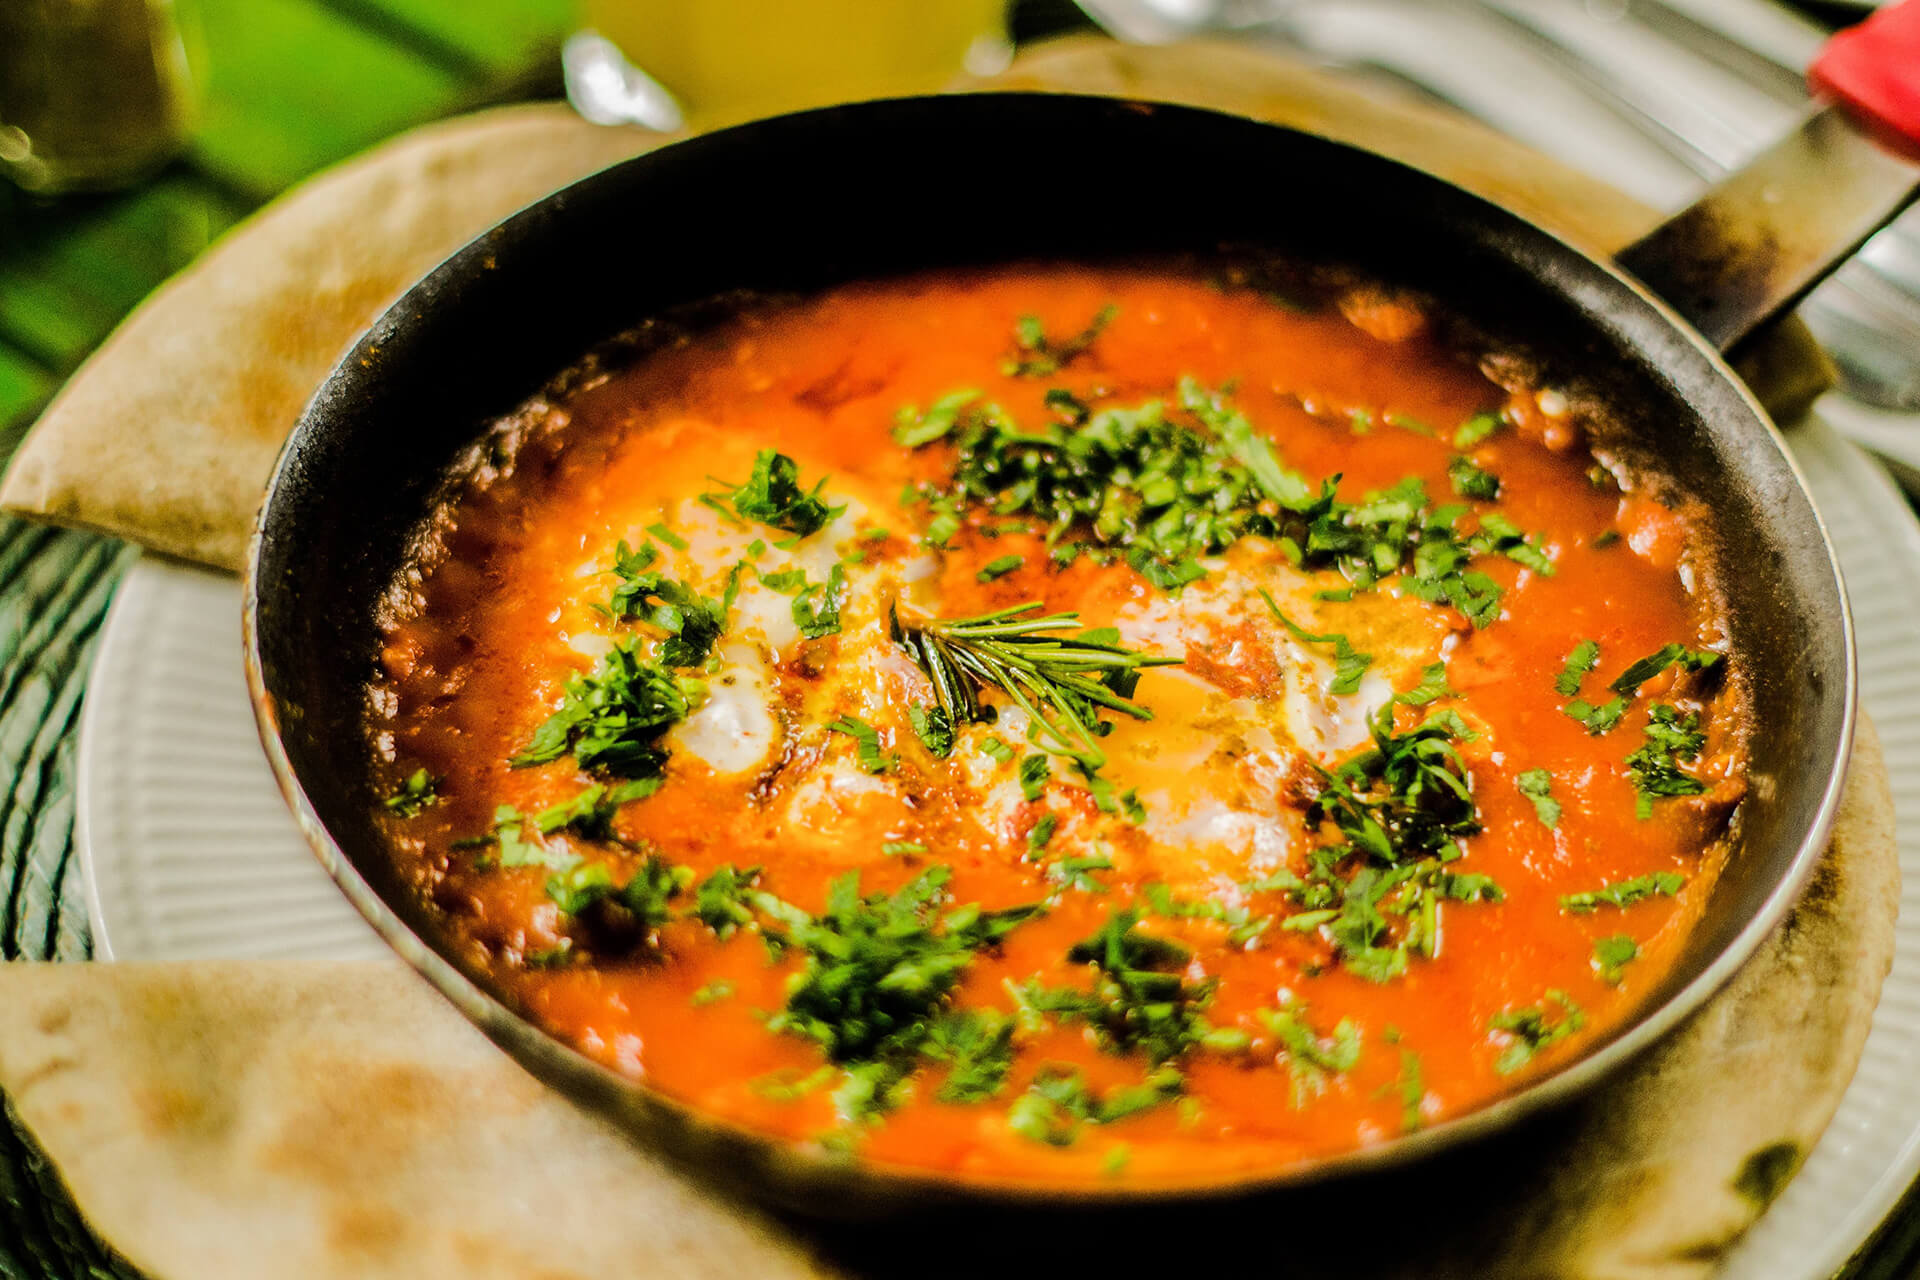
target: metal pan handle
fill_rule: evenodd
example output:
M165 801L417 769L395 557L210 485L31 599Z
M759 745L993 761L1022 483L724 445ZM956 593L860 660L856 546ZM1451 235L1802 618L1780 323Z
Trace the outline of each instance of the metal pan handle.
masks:
M1792 306L1920 195L1920 0L1903 0L1830 39L1808 74L1810 86L1821 100L1792 133L1716 184L1697 201L1618 254L1616 261L1674 307L1720 350L1729 353Z

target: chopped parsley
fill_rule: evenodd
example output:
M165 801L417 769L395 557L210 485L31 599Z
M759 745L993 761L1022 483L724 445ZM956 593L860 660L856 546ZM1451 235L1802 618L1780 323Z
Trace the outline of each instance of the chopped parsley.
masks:
M955 728L948 712L939 707L915 703L908 706L909 721L916 735L928 751L937 758L944 758L951 753L956 739Z
M1531 801L1540 821L1549 828L1556 828L1562 812L1562 805L1551 794L1552 775L1546 770L1537 768L1520 773L1515 781L1519 791Z
M1031 315L1020 316L1015 327L1016 353L1002 362L1002 374L1013 377L1044 377L1052 375L1088 350L1119 312L1117 306L1109 304L1100 309L1084 329L1065 339L1049 339L1039 318Z
M1490 1023L1490 1030L1502 1036L1506 1044L1495 1063L1496 1072L1503 1075L1510 1074L1528 1064L1537 1053L1572 1035L1585 1026L1585 1014L1564 991L1548 990L1544 1001L1537 1005L1506 1010L1494 1016ZM1549 1002L1560 1007L1560 1016L1552 1018Z
M566 915L579 916L606 902L624 908L642 931L652 931L671 919L670 903L692 883L693 871L683 866L676 866L656 855L650 855L622 887L614 887L611 869L604 863L581 863L550 875L546 887L548 896Z
M1402 1133L1412 1133L1424 1127L1425 1121L1422 1108L1426 1092L1421 1062L1417 1054L1403 1047L1400 1051L1400 1075L1390 1087L1398 1095L1402 1109L1401 1128Z
M1026 841L1030 857L1045 848L1057 829L1058 821L1056 815L1050 813L1042 815L1028 831Z
M989 735L981 740L979 745L982 752L1002 764L1011 762L1015 754L1013 749L996 737Z
M1617 726L1630 702L1636 697L1642 685L1671 666L1678 665L1689 672L1707 672L1715 670L1723 660L1723 655L1709 650L1694 650L1677 643L1670 643L1654 653L1632 663L1607 687L1615 696L1597 705L1585 699L1578 699L1563 706L1565 713L1582 724L1592 736L1602 735ZM1556 681L1556 687L1563 695L1577 692L1580 676L1597 662L1598 646L1589 641L1576 648L1569 656L1567 667ZM1589 659L1580 673L1574 673L1574 659L1577 655ZM1693 792L1675 792L1669 794L1689 794Z
M1626 709L1626 700L1618 695L1603 703L1596 705L1584 699L1577 699L1566 704L1562 709L1569 716L1584 726L1590 735L1597 736L1604 734L1617 726Z
M1400 733L1392 728L1396 704L1422 705L1445 693L1444 668L1435 663L1419 688L1388 700L1376 711L1369 724L1374 746L1322 776L1323 790L1308 812L1309 820L1329 819L1349 839L1354 849L1390 866L1445 852L1460 838L1481 830L1466 768L1454 744L1471 736L1455 713L1431 713L1419 726Z
M1029 802L1039 801L1043 796L1046 784L1050 776L1050 765L1046 755L1035 753L1022 758L1017 777L1024 797Z
M984 583L993 581L1021 567L1025 561L1024 557L1018 554L1009 554L993 559L980 568L976 574L977 581Z
M1604 886L1600 889L1562 896L1560 902L1563 909L1576 914L1590 913L1602 906L1625 908L1652 896L1675 896L1685 884L1687 878L1679 872L1664 871L1652 873Z
M936 400L924 415L913 405L904 406L896 413L892 435L897 444L907 448L916 448L942 438L952 430L964 409L979 397L980 392L970 389L961 389L950 392Z
M1463 451L1476 447L1501 428L1501 419L1491 413L1482 413L1471 418L1454 431L1451 443L1455 449Z
M662 779L654 777L630 780L612 786L596 783L584 789L571 800L551 807L534 816L536 829L544 836L570 827L589 839L612 841L616 839L612 822L619 809L626 804L649 797L659 789Z
M856 740L858 757L862 768L869 774L883 774L899 762L898 754L886 752L882 748L878 730L851 715L844 715L827 726L828 730L852 737Z
M1181 1097L1185 1082L1179 1072L1168 1067L1152 1072L1138 1085L1116 1087L1103 1095L1092 1092L1079 1072L1049 1063L1038 1072L1029 1087L1008 1109L1009 1126L1027 1140L1058 1147L1073 1145L1083 1124L1107 1125Z
M1228 942L1235 947L1246 947L1274 924L1272 917L1256 915L1244 905L1229 905L1212 898L1194 900L1176 898L1166 884L1150 883L1142 887L1141 894L1155 915L1170 919L1197 919L1217 922L1228 927Z
M732 997L735 993L734 983L724 979L720 979L704 984L695 990L690 997L690 1003L695 1007L703 1007Z
M1108 892L1107 886L1094 876L1092 872L1112 870L1113 866L1110 858L1102 854L1061 858L1048 865L1045 871L1049 880L1062 889L1095 894Z
M819 496L826 482L822 479L809 493L798 485L798 466L794 459L771 449L763 449L758 453L749 480L723 496L740 518L767 525L804 537L824 527L843 511L845 507L829 507Z
M619 639L592 671L568 679L561 704L508 763L513 769L546 763L571 752L581 769L600 769L616 776L631 778L659 776L668 756L658 741L665 731L686 716L704 694L706 685L636 657L632 638Z
M846 1069L846 1082L836 1093L836 1104L848 1119L871 1118L890 1105L892 1092L933 1040L936 1016L977 952L993 945L1041 910L1036 904L991 911L972 904L936 913L945 898L950 869L933 866L892 894L860 895L857 871L833 880L824 912L817 918L764 892L755 895L755 905L776 923L765 926L806 956L804 969L789 981L785 1006L767 1021L768 1029L817 1042L832 1062Z
M1563 696L1572 697L1578 694L1584 676L1593 670L1598 663L1600 655L1600 647L1596 641L1590 639L1579 642L1567 656L1562 670L1555 680L1555 689Z
M721 864L697 886L691 914L724 939L755 921L751 895L757 890L762 870L759 866L737 869L731 864Z
M1466 455L1456 455L1449 464L1448 473L1454 492L1460 497L1478 500L1493 501L1499 496L1501 485L1497 476L1479 467Z
M1362 1047L1360 1029L1349 1019L1341 1019L1330 1037L1320 1037L1305 1021L1305 1006L1289 1002L1278 1009L1259 1010L1256 1016L1280 1043L1285 1053L1293 1090L1293 1105L1297 1110L1324 1092L1328 1075L1344 1074L1358 1063Z
M1708 650L1694 650L1677 643L1669 643L1656 652L1633 663L1608 687L1615 693L1630 698L1636 694L1642 684L1676 664L1690 672L1711 671L1723 661L1723 654Z
M1116 1054L1140 1050L1157 1067L1200 1043L1212 1029L1200 1013L1212 995L1211 984L1189 984L1182 975L1192 953L1173 940L1137 930L1138 912L1128 908L1111 914L1099 931L1070 948L1068 959L1088 964L1094 975L1090 989L1040 987L1036 982L1011 989L1024 1017L1041 1022L1047 1014L1062 1020L1085 1022L1103 1047Z
M1705 745L1705 736L1698 731L1698 716L1683 714L1670 705L1656 704L1650 710L1649 723L1645 726L1643 745L1626 758L1631 780L1638 793L1637 806L1638 816L1643 820L1651 817L1654 799L1703 794L1707 788L1703 781L1680 770L1679 763L1697 759Z
M1285 615L1264 588L1258 591L1271 613L1302 644L1332 645L1336 673L1328 688L1329 694L1348 695L1357 691L1361 680L1372 663L1372 654L1357 652L1344 634L1332 633L1318 635L1307 632Z
M663 543L677 551L687 550L689 544L662 522L647 526L646 531L656 537Z
M440 779L435 777L422 766L409 775L395 792L382 800L382 807L400 817L407 819L415 817L425 808L438 803L440 798L437 789Z
M1625 935L1616 935L1598 939L1593 945L1592 966L1597 975L1608 984L1617 984L1622 980L1624 967L1639 956L1639 947L1632 937Z
M883 855L893 857L925 854L928 850L928 846L921 842L900 840L884 842L881 847Z
M949 1065L947 1077L935 1096L942 1102L979 1103L1001 1094L1013 1062L1015 1021L1003 1013L989 1010L949 1010L934 1021L920 1052L929 1059Z
M793 567L788 569L772 572L758 571L757 576L762 585L779 594L791 596L805 588L807 584L806 570L802 567Z
M791 607L793 620L804 638L815 639L841 631L840 609L844 600L846 581L843 563L836 562L830 571L827 582L807 585L794 597Z

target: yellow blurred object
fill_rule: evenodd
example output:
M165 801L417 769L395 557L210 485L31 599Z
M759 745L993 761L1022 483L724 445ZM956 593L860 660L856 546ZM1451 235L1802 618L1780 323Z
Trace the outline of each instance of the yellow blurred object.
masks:
M1005 0L584 0L585 23L616 44L632 63L675 94L692 123L704 126L832 102L935 90L968 64L970 52L1005 50Z

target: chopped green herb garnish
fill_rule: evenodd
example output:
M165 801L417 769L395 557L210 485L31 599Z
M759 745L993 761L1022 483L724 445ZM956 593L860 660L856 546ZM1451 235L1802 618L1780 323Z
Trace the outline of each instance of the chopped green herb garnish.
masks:
M1002 1093L1013 1062L1015 1021L1000 1012L988 1010L950 1010L934 1021L921 1053L926 1057L949 1065L947 1077L936 1095L941 1102L980 1103Z
M1015 755L1014 750L995 736L986 736L979 744L981 751L1000 763L1004 764L1012 761Z
M1682 644L1670 643L1654 653L1631 664L1609 687L1614 693L1630 698L1637 693L1641 685L1677 663L1685 670L1695 672L1712 670L1722 662L1724 655L1708 650L1693 650Z
M873 1115L889 1106L893 1088L910 1072L932 1038L935 1016L977 951L993 945L1041 910L1037 905L987 911L975 904L955 908L936 918L935 908L945 900L950 869L933 866L891 895L860 895L857 871L838 878L830 886L826 910L817 918L763 892L755 897L756 905L779 926L781 939L807 956L804 969L789 982L786 1006L767 1021L769 1029L812 1040L849 1073L835 1104L856 1119Z
M1176 898L1165 884L1151 883L1142 887L1141 892L1154 914L1171 919L1198 919L1215 921L1228 927L1228 941L1232 946L1245 947L1273 925L1273 917L1257 915L1244 905L1230 905L1211 898L1193 900Z
M439 802L437 787L440 781L424 767L417 769L406 778L397 790L382 801L382 807L400 817L409 819L416 816L425 808Z
M683 551L688 548L688 543L670 530L664 523L657 523L647 526L646 531L674 550Z
M1572 697L1578 693L1584 676L1593 670L1599 661L1600 648L1597 642L1590 639L1581 641L1568 654L1562 670L1555 680L1555 689L1563 696Z
M611 594L607 612L618 621L641 620L667 633L658 655L660 664L667 667L693 667L705 662L722 631L728 606L703 596L685 583L648 568L658 556L651 542L632 552L624 541L618 543L612 572L622 580Z
M1020 316L1015 328L1017 354L1003 361L1001 368L1004 375L1016 377L1043 377L1052 375L1089 349L1118 313L1118 307L1110 303L1098 311L1084 330L1063 340L1049 339L1039 319L1031 315Z
M663 782L659 777L628 780L610 787L597 783L588 786L571 800L546 809L535 816L535 826L542 835L551 834L564 828L572 828L588 838L605 841L615 840L612 822L619 809L626 804L647 798L656 792Z
M1464 455L1456 455L1449 464L1448 473L1454 492L1461 497L1478 500L1491 501L1497 499L1501 488L1499 477L1479 467L1469 458Z
M887 752L882 749L878 730L850 715L844 715L827 726L828 730L851 736L856 740L858 757L862 768L869 774L879 774L887 771L899 762L898 754Z
M1058 820L1056 815L1049 813L1041 816L1029 830L1027 837L1027 845L1030 855L1035 854L1046 846L1057 829Z
M922 446L941 438L951 431L965 408L979 397L979 392L970 388L950 392L936 400L924 415L913 405L904 406L895 415L892 437L900 446L911 448Z
M921 842L901 840L884 842L881 847L882 853L887 856L897 856L920 855L928 852L928 846Z
M1399 1097L1402 1110L1402 1133L1411 1133L1423 1128L1425 1123L1422 1108L1426 1092L1420 1059L1413 1051L1403 1048L1400 1051L1400 1075L1392 1087Z
M1638 793L1637 810L1641 820L1651 817L1653 799L1703 794L1707 789L1705 782L1680 770L1679 763L1697 759L1705 744L1705 736L1698 731L1698 717L1664 704L1657 704L1650 708L1649 721L1645 728L1643 745L1627 757L1631 779Z
M1211 996L1211 985L1187 983L1181 973L1191 956L1188 949L1175 941L1137 930L1137 913L1130 909L1113 913L1098 932L1069 949L1069 959L1090 964L1095 978L1090 989L1045 988L1032 984L1015 989L1019 1001L1029 1014L1086 1022L1101 1044L1113 1052L1143 1051L1155 1066L1186 1052L1212 1030L1200 1013Z
M815 639L841 631L840 609L844 600L846 582L843 563L835 563L825 584L809 584L794 597L791 608L793 618L802 635L809 639Z
M1452 438L1453 448L1464 451L1476 447L1502 427L1501 420L1493 414L1483 413L1473 417L1456 429Z
M976 579L983 583L990 582L1021 567L1024 563L1024 557L1017 554L1009 554L994 559L983 566L976 574Z
M1545 769L1533 769L1521 773L1516 780L1519 791L1532 802L1539 820L1550 829L1556 827L1562 812L1562 806L1551 794L1552 775Z
M1668 871L1651 873L1605 886L1601 889L1564 896L1559 900L1563 909L1576 914L1590 913L1603 905L1624 908L1655 895L1672 897L1684 886L1686 878L1681 873Z
M915 703L908 706L908 715L911 726L925 748L938 759L950 755L956 739L955 728L947 712L939 707Z
M1010 1106L1007 1119L1015 1132L1032 1141L1054 1146L1070 1146L1077 1138L1082 1124L1106 1125L1181 1097L1185 1082L1179 1072L1168 1067L1152 1072L1141 1085L1119 1087L1102 1096L1092 1092L1079 1072L1050 1064L1043 1067L1025 1093Z
M579 916L605 902L625 908L641 931L652 931L671 919L670 902L690 885L694 875L689 868L673 865L651 854L623 887L615 888L610 867L603 863L582 863L557 872L547 880L546 890L550 899L567 915Z
M1342 1019L1330 1037L1318 1036L1304 1020L1305 1007L1294 1002L1277 1009L1258 1011L1257 1016L1284 1048L1293 1088L1293 1104L1297 1110L1325 1091L1328 1074L1344 1074L1357 1064L1362 1048L1359 1027L1349 1019Z
M757 454L750 479L725 496L737 515L743 519L768 525L803 537L818 531L843 511L845 507L830 507L818 497L826 482L824 478L811 492L802 491L797 481L798 465L792 458L771 449L764 449Z
M1031 802L1041 800L1050 774L1050 767L1046 755L1029 754L1021 761L1018 777L1024 798Z
M1045 868L1048 880L1064 889L1096 894L1108 892L1107 886L1093 875L1094 872L1112 870L1113 866L1110 857L1100 854L1062 858L1051 863Z
M762 869L756 865L739 871L731 864L722 864L706 877L696 889L692 914L723 939L730 936L737 930L754 922L751 896L759 884Z
M703 1007L732 997L735 993L735 988L733 983L724 979L719 979L704 984L693 992L689 1002L696 1007Z
M1301 643L1331 645L1335 664L1335 675L1328 688L1329 694L1348 695L1357 691L1361 680L1373 661L1371 654L1357 652L1344 634L1332 633L1318 635L1307 632L1285 615L1267 592L1261 587L1259 594L1275 618Z
M1572 1035L1585 1025L1585 1014L1563 991L1549 990L1542 1004L1503 1011L1491 1020L1490 1027L1493 1032L1504 1033L1507 1044L1494 1065L1501 1075L1510 1074L1524 1066L1540 1051ZM1561 1014L1557 1019L1549 1020L1548 1001L1560 1006Z
M953 725L984 719L978 693L989 686L1006 696L1030 716L1029 738L1042 748L1073 758L1089 774L1105 762L1094 740L1109 730L1100 713L1107 708L1144 720L1153 718L1151 711L1131 700L1142 668L1179 663L1179 659L1156 657L1087 638L1062 635L1078 616L1071 613L1024 617L1041 607L1036 601L972 618L903 625L895 611L891 617L892 635L932 680L938 703Z
M516 769L549 762L571 752L582 769L602 769L619 777L659 777L668 755L658 740L670 726L683 719L705 694L705 685L636 657L631 639L620 639L590 672L568 679L560 706L538 729L525 747L508 761Z
M1591 548L1596 550L1608 548L1620 542L1622 538L1618 530L1609 528L1597 535L1589 544Z
M788 569L772 572L759 571L757 576L761 584L771 590L784 595L792 595L805 588L807 581L806 570L801 567L793 567Z
M1584 726L1590 735L1599 736L1616 727L1625 712L1626 702L1624 698L1617 696L1597 706L1584 699L1577 699L1565 705L1563 711Z
M1624 966L1638 957L1639 947L1633 938L1627 935L1616 935L1596 940L1593 950L1592 966L1599 977L1607 983L1616 984L1622 980Z

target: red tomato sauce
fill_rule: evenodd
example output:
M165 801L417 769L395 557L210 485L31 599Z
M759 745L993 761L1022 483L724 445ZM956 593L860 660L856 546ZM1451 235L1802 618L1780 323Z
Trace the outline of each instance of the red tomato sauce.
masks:
M432 799L385 813L394 858L462 966L542 1026L588 1055L711 1114L773 1136L846 1143L867 1160L986 1180L1173 1183L1327 1157L1466 1112L1575 1057L1661 983L1709 893L1746 768L1738 656L1699 673L1668 665L1637 689L1613 727L1594 734L1566 706L1604 703L1625 667L1674 643L1696 653L1726 649L1725 619L1691 552L1708 533L1699 512L1672 509L1597 465L1563 396L1502 376L1441 338L1420 305L1364 288L1306 310L1183 271L1029 266L850 285L804 301L760 304L523 410L441 515L438 547L401 586L366 726L386 781L431 778ZM1093 410L1159 399L1188 432L1211 434L1178 404L1181 379L1220 390L1284 467L1351 503L1419 476L1434 506L1462 504L1461 531L1498 511L1547 565L1482 551L1469 564L1501 589L1496 614L1477 627L1450 601L1419 599L1402 571L1336 600L1353 575L1256 533L1197 561L1205 576L1175 591L1152 585L1117 544L1056 567L1041 524L971 501L944 549L924 545L934 511L914 485L945 486L960 461L952 437L905 448L892 435L899 412L968 388L1024 431L1063 424L1059 390ZM772 1027L810 955L763 912L726 937L691 913L698 884L721 866L761 868L759 889L806 914L823 912L832 880L857 871L862 894L890 893L936 866L951 869L941 913L962 904L1043 909L972 956L927 1017L988 1010L1016 1023L998 1086L969 1101L941 1100L953 1060L910 1052L883 1102L851 1117L836 1097L845 1067L816 1036ZM655 793L619 806L605 832L512 825L550 864L508 866L495 808L531 816L618 778L572 757L510 767L610 637L657 653L660 627L593 613L619 579L607 573L617 541L644 542L713 600L734 556L752 561L716 653L698 672L711 709L740 694L739 729L674 738ZM1302 894L1254 885L1311 877L1315 850L1348 842L1324 806L1327 772L1367 752L1366 716L1437 662L1450 693L1388 711L1395 734L1451 709L1466 732L1449 738L1477 822L1444 870L1489 878L1500 900L1436 899L1430 935L1386 981L1360 971ZM915 735L908 713L932 688L885 631L884 607L904 599L951 619L1036 601L1182 664L1142 671L1133 697L1154 719L1106 714L1114 812L1075 766L1000 725L964 725L944 758ZM1083 1099L1141 1085L1156 1069L1146 1050L1093 1035L1085 1021L1019 1012L1015 987L1093 990L1096 965L1068 953L1129 907L1138 933L1188 948L1173 972L1219 1046L1193 1042L1160 1066L1179 1075L1154 1104L1111 1119L1024 1099L1035 1083L1077 1076ZM801 484L849 510L803 538L720 511L763 449L795 459ZM651 858L688 872L652 927L603 904L572 916L548 886L557 861L601 868L623 885ZM786 603L765 595L788 555L847 565L840 632L780 640ZM1642 799L1630 764L1657 706L1697 718L1698 750L1674 762L1693 793ZM1358 693L1327 695L1331 644L1294 642L1257 598L1259 586L1308 634L1340 636L1373 659ZM1110 305L1111 322L1047 374L1018 369L1023 315L1061 342ZM1662 872L1686 877L1678 890L1581 912L1562 900ZM1497 499L1459 498L1451 470L1462 456L1498 481ZM873 729L883 771L865 769L855 736L826 727L847 714ZM1599 654L1572 696L1555 687L1571 652L1591 640ZM1419 913L1383 913L1382 952L1403 945ZM1017 785L1018 762L1039 754L1050 768L1037 800ZM1365 854L1334 856L1333 917ZM1520 782L1545 770L1555 822ZM1107 862L1077 886L1060 864L1073 856ZM1264 1014L1282 1011L1313 1038L1305 1050ZM1456 446L1460 427L1490 413L1499 429ZM1153 884L1201 911L1156 911ZM1235 936L1234 918L1267 921L1250 939ZM727 562L697 564L703 547L725 544Z

